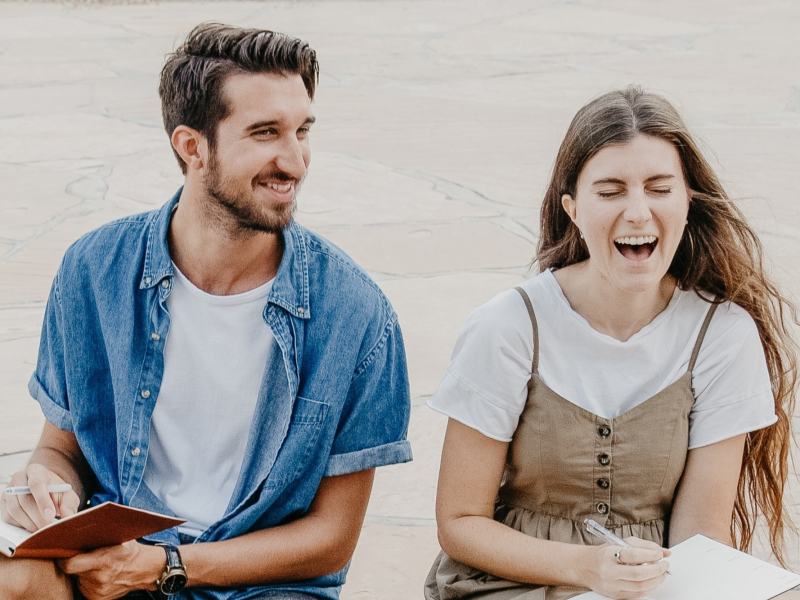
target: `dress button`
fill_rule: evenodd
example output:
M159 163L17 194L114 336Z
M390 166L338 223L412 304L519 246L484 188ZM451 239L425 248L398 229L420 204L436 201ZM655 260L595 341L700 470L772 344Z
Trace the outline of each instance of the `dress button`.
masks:
M610 483L609 479L605 478L601 478L596 481L599 488L605 489L609 488L610 484Z
M601 438L607 438L609 437L611 433L611 428L606 425L601 425L598 429L598 433Z
M136 447L131 450L131 455L134 457L138 457L141 453L141 449L138 447Z
M607 514L609 510L609 506L605 503L601 502L596 505L596 509L598 513L603 514Z
M147 399L150 397L151 393L149 390L145 389L144 389L142 390L141 390L140 394L142 398Z
M608 454L604 453L597 456L599 464L605 466L609 465L611 461L611 457Z

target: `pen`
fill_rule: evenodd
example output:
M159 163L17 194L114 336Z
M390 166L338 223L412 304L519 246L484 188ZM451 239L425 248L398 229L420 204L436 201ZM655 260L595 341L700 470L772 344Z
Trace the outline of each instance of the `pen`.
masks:
M21 495L28 495L32 493L30 486L11 486L13 487L8 487L3 490L4 494L16 496ZM72 490L71 484L52 484L47 486L48 493L64 493Z
M584 522L587 532L606 541L606 542L625 548L630 548L631 546L618 536L613 533L606 528L590 518L585 518ZM665 573L670 574L669 569Z
M620 546L625 548L630 547L625 541L610 531L606 528L590 518L586 518L584 521L584 525L589 533L606 541L612 544Z

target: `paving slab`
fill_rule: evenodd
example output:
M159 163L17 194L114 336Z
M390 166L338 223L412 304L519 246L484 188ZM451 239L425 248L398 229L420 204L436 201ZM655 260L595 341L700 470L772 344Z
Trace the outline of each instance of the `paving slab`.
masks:
M161 126L157 81L163 58L197 22L209 20L281 30L310 40L322 61L311 171L300 197L299 221L323 233L361 262L384 288L399 313L408 349L413 405L410 434L416 462L380 470L343 599L420 599L423 579L437 550L434 516L435 487L445 419L424 407L447 365L458 329L472 308L526 277L536 241L538 208L558 144L574 112L591 97L633 82L669 96L683 113L724 182L762 238L774 276L796 300L800 295L800 210L797 166L800 162L800 85L798 81L800 5L792 0L644 3L633 0L510 0L490 5L482 0L386 1L161 2L129 1L0 2L0 176L5 188L0 200L0 479L20 467L37 440L42 420L25 387L36 357L39 328L52 277L66 247L83 233L110 219L160 206L182 180ZM800 521L800 490L795 476L786 497L792 514ZM800 546L790 540L790 560L800 571ZM756 552L767 557L762 538Z

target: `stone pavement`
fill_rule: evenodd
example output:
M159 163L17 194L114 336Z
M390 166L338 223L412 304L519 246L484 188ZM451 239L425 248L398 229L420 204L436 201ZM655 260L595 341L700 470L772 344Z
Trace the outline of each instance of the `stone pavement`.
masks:
M790 0L645 3L628 0L512 0L490 4L480 0L363 2L314 0L261 3L0 3L0 229L0 477L12 473L35 443L43 419L24 387L35 360L40 322L51 279L66 246L82 233L113 218L159 206L181 181L161 125L156 80L164 56L196 22L207 20L273 28L308 39L317 50L322 68L311 172L300 198L299 221L331 238L368 269L390 296L401 318L408 347L414 406L410 434L416 457L415 463L380 470L363 533L342 598L404 600L420 597L422 581L437 549L434 519L435 484L444 420L424 406L445 369L457 330L472 308L525 277L535 244L538 205L559 142L575 110L596 94L634 82L669 96L683 112L728 187L761 234L774 275L796 299L800 290L798 163L800 156L799 4ZM794 568L800 570L800 551L793 545ZM799 514L796 494L791 509Z

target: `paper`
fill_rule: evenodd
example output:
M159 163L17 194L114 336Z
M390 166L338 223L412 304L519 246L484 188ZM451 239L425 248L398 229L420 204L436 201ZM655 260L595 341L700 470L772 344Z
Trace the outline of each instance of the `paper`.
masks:
M800 584L800 576L770 564L701 535L696 535L672 548L672 554L669 559L671 573L662 585L647 596L646 600L708 600L714 598L729 600L768 600ZM605 596L592 592L576 596L572 600L608 600Z

